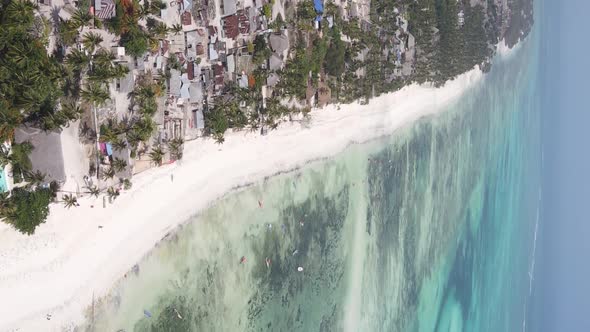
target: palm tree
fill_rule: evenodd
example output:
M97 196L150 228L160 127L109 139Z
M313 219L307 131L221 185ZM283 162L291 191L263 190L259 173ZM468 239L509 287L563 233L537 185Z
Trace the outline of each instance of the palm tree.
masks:
M2 168L7 165L10 164L11 160L10 155L10 151L4 144L0 144L0 168Z
M170 151L171 157L176 160L182 159L183 152L182 150L182 146L184 142L182 138L175 138L168 142L168 146Z
M113 167L109 167L108 169L104 170L102 176L105 181L109 179L112 179L115 175L115 171Z
M100 189L96 186L90 186L86 188L91 196L98 197L100 193Z
M62 200L66 208L70 208L73 207L78 206L77 199L76 197L71 194L67 194L62 196Z
M61 43L68 46L73 45L77 40L79 36L79 33L76 26L74 22L70 20L65 20L60 17L59 19L57 31L58 31L58 35L60 39Z
M149 13L150 13L153 15L160 15L162 9L164 9L167 7L166 3L161 0L152 0L149 4L148 9Z
M117 198L120 194L119 190L113 187L109 187L107 190L107 194L109 198L109 199L113 200Z
M12 1L5 7L7 17L15 18L14 22L20 24L27 25L32 23L35 15L31 15L34 10L39 8L38 6L29 1Z
M120 172L124 171L127 166L127 162L125 160L118 158L114 158L112 164L111 163L112 169L113 167L116 172Z
M92 15L88 12L81 9L77 9L71 16L71 20L76 28L80 28L80 32L82 32L84 27L85 26L89 26L91 21L92 21Z
M183 31L182 25L180 24L173 24L170 30L172 32L176 35Z
M100 84L96 83L91 83L86 86L86 89L81 89L80 94L81 98L86 102L96 105L103 105L106 101L110 99L110 95L108 90L104 89Z
M153 36L148 36L148 42L150 51L155 52L157 52L159 48L160 44L159 45L159 40Z
M156 125L152 118L148 117L143 117L134 123L132 127L132 132L135 133L130 136L134 136L141 141L148 141L152 135L155 129Z
M120 64L116 64L110 69L109 76L113 79L118 78L122 78L129 73L129 68L126 66Z
M9 107L8 102L0 99L0 141L3 142L7 141L11 141L14 135L15 130L20 126L23 121L23 117L21 113L16 109L12 107Z
M157 166L161 166L162 164L163 158L165 154L161 146L157 145L158 146L153 147L151 151L149 152L149 156L152 162Z
M168 26L164 23L162 22L158 22L160 23L156 24L153 30L154 34L159 37L165 37L169 31L169 30Z
M93 61L96 65L110 65L112 61L116 59L116 57L114 53L108 50L104 49L100 49L94 54Z
M140 6L137 11L137 16L138 20L146 19L150 13L149 14L149 9L145 6Z
M47 130L51 130L59 128L66 126L69 126L69 122L79 119L83 113L83 111L80 107L75 99L71 98L62 98L60 101L59 110L52 115L48 116L43 120L50 120L48 121L44 121L41 125L42 129Z
M103 38L100 34L93 32L88 32L86 33L85 33L82 40L82 44L91 54L94 53L95 49L103 42Z
M102 124L100 128L100 141L103 142L113 142L117 140L118 140L118 136L119 134L117 131L116 124L114 124L109 120L106 124Z
M37 170L38 171L30 171L25 173L25 179L31 184L35 185L39 185L45 182L46 175L41 172Z
M116 140L112 141L111 142L113 149L115 149L117 151L121 151L126 148L127 148L127 142L123 139L121 139L117 138Z
M73 48L71 53L69 53L66 57L65 61L68 66L73 70L78 71L82 71L87 68L90 62L90 57L87 56L84 52L79 50L75 48Z
M121 185L122 185L125 190L127 190L131 189L132 185L131 181L127 178L124 179L122 178L119 179Z
M10 155L10 160L12 168L12 172L13 178L15 183L20 183L26 175L30 172L32 168L32 164L30 160L29 156L32 151L34 147L29 141L26 141L21 143L12 145L12 152Z

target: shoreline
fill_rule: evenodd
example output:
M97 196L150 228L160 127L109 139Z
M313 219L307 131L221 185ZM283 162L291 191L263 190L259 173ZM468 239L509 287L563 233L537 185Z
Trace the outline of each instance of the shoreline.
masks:
M253 183L281 173L291 172L308 163L334 156L352 144L358 144L391 134L396 130L423 117L441 112L466 91L480 82L484 75L479 69L473 69L438 88L427 85L409 85L398 91L374 98L367 104L330 105L312 111L309 128L298 122L285 122L266 136L248 132L228 133L224 145L218 145L211 139L186 142L183 161L148 170L135 177L133 188L125 192L106 209L101 208L102 198L79 198L80 207L69 209L57 204L51 205L51 213L46 223L39 226L36 233L30 237L20 234L4 224L0 224L0 292L5 300L0 305L0 331L60 331L83 321L85 312L92 302L108 294L114 284L169 234L189 219L221 198ZM46 314L52 314L51 320L46 319Z

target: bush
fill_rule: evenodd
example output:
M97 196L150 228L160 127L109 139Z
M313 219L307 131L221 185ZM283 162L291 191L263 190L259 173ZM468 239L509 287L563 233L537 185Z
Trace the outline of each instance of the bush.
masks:
M270 4L264 4L262 10L263 10L263 14L265 15L267 19L271 19L272 17L272 8Z
M11 196L6 199L1 205L0 216L4 218L6 222L22 233L32 235L38 225L45 222L49 214L49 204L53 199L53 194L50 189L42 188L37 188L36 190L30 191L24 188L17 188L12 191Z
M333 30L333 35L331 39L330 45L327 51L325 59L325 66L326 70L330 75L335 76L341 76L344 70L344 66L345 54L346 49L344 43L340 37L340 33L335 27Z
M146 53L149 47L147 36L143 31L138 28L135 28L130 30L121 36L121 45L125 47L127 54L135 57L139 57Z

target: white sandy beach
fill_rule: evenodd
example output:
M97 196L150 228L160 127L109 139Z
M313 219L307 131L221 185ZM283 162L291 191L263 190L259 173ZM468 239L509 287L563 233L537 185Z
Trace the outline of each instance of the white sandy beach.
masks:
M279 172L292 169L312 160L335 155L351 143L366 141L391 133L396 129L419 118L441 110L482 78L481 71L474 69L439 89L413 85L396 92L373 99L369 105L342 105L339 111L335 105L312 112L311 126L307 129L297 122L285 124L265 137L252 133L239 132L226 135L226 142L220 146L209 140L198 140L186 143L184 159L180 162L147 171L133 178L133 189L122 194L113 204L102 207L102 199L81 198L79 207L67 210L61 205L52 206L49 220L39 227L33 236L23 236L4 224L0 224L0 331L60 331L81 321L85 310L92 303L92 299L106 295L112 285L136 264L163 237L181 223L235 187L255 181ZM46 314L51 314L51 320L46 319Z

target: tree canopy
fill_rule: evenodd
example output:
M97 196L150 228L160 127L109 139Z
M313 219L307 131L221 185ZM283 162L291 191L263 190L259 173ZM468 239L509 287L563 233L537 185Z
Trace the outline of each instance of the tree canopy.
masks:
M62 94L63 76L63 68L54 57L47 54L43 39L38 34L39 29L35 29L36 21L34 13L35 7L31 2L24 0L9 0L0 2L0 117L2 124L0 128L0 141L11 140L14 129L24 123L38 125L44 122L44 118L53 116L58 109L57 105Z
M54 195L50 188L38 188L30 191L24 188L15 188L9 197L4 197L0 202L0 218L4 218L6 222L22 233L30 235L33 234L37 226L45 222L49 213L49 209L48 205L53 201Z

